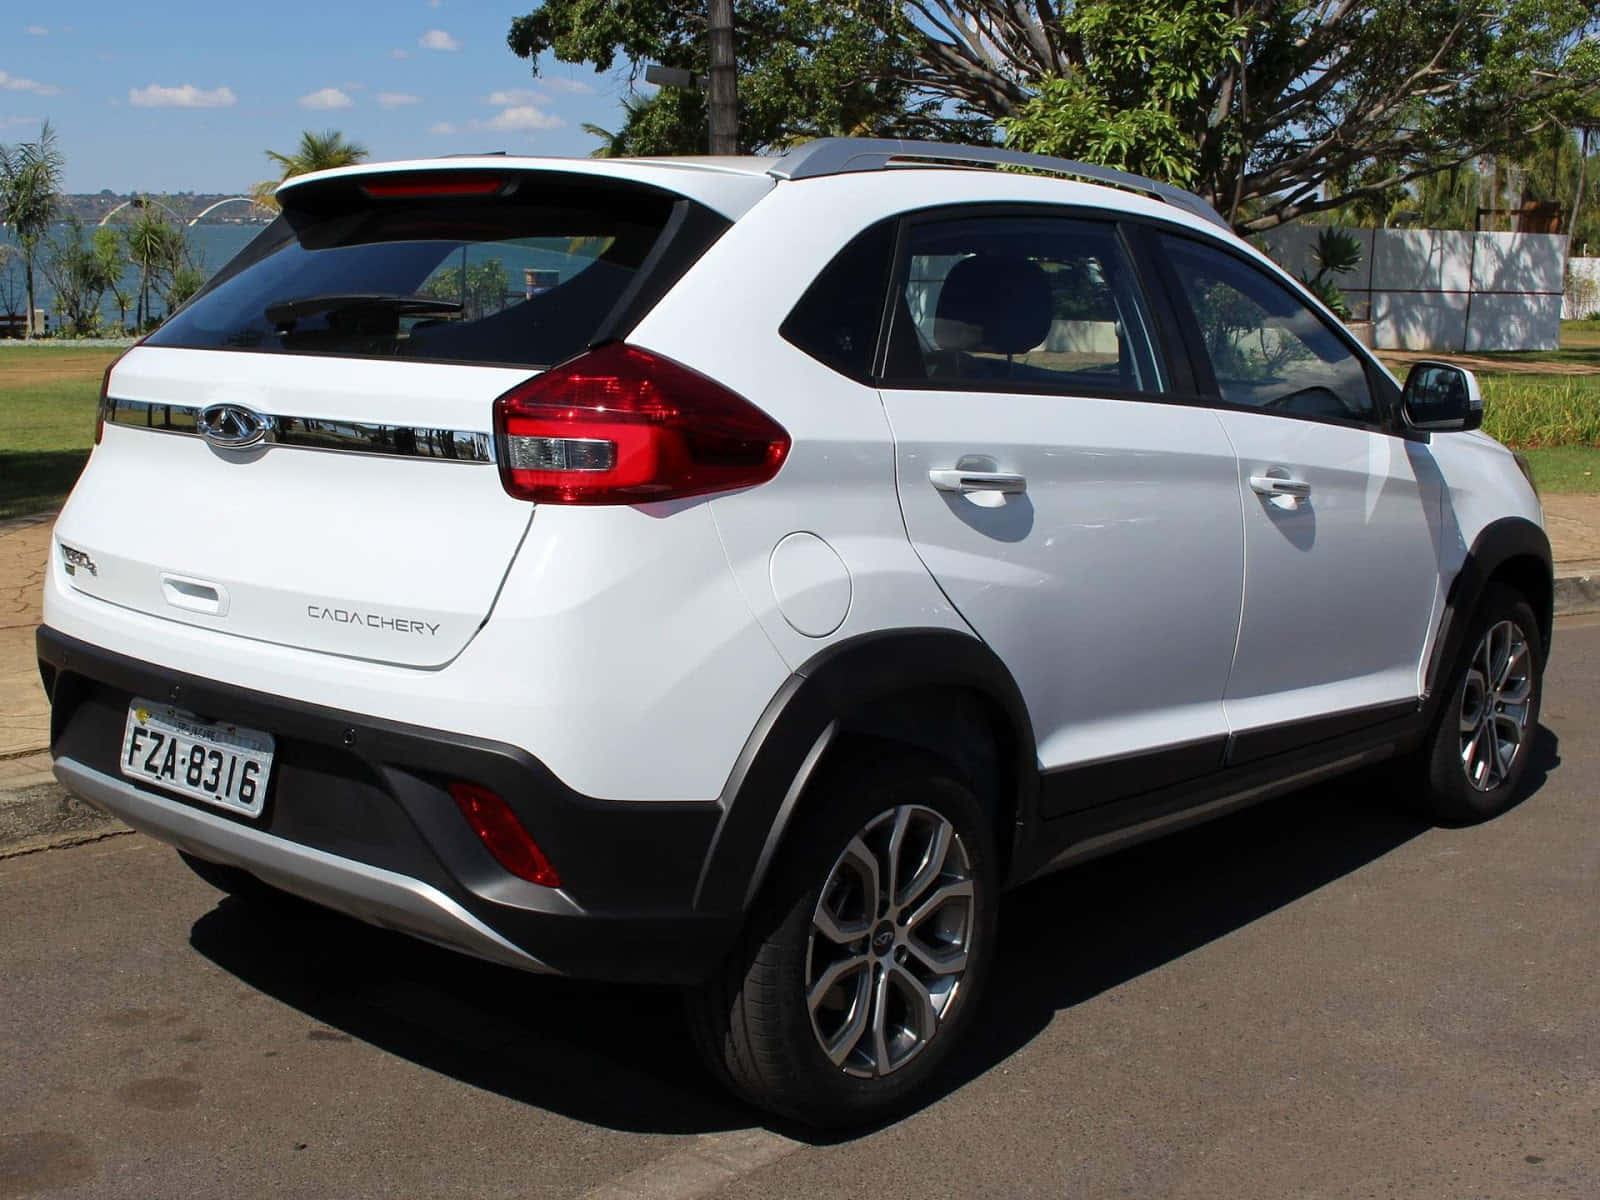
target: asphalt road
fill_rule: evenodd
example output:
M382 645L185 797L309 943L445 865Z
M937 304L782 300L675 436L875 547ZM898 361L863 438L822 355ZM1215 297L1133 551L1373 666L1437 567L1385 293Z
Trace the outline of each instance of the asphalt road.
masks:
M937 1101L901 1123L851 1139L815 1142L793 1128L766 1128L715 1090L695 1063L671 993L537 980L312 911L284 912L219 897L158 844L134 835L0 863L0 1197L371 1197L698 1196L1597 1197L1600 1183L1600 620L1560 626L1530 798L1502 819L1473 829L1433 830L1404 815L1372 774L1292 797L1027 887L1005 904L1002 956L977 1040Z

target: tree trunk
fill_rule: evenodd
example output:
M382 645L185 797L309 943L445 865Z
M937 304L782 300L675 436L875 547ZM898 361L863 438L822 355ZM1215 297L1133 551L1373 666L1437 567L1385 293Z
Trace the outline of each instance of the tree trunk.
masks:
M24 269L26 296L25 340L32 340L34 335L35 296L32 254L32 250L24 246Z
M708 0L708 14L710 97L710 153L714 155L734 155L738 154L737 131L737 92L732 0Z
M1589 144L1589 130L1585 127L1581 132L1579 140L1579 160L1578 179L1568 223L1569 246L1568 251L1569 258L1575 253L1574 241L1577 229L1577 221L1586 181L1586 172Z

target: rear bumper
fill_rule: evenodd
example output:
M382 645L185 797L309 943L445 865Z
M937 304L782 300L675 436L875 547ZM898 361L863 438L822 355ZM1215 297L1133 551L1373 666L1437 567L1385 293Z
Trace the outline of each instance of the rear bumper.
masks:
M255 829L170 801L93 770L69 758L59 758L53 767L57 779L70 791L141 832L206 859L243 868L268 883L378 926L390 928L487 959L528 970L544 971L546 966L496 933L438 889L407 876L262 833Z
M501 743L386 721L256 692L122 656L41 627L36 638L41 675L52 702L51 747L58 777L67 788L145 833L207 859L241 867L267 882L368 922L522 969L586 977L657 982L693 982L706 976L733 942L740 914L697 911L694 898L723 813L720 803L614 802L576 794L526 751ZM272 732L278 744L262 815L250 820L121 776L116 759L128 702L134 696L165 700L203 716ZM452 780L476 783L504 797L563 877L561 889L543 888L505 872L473 834L446 789Z

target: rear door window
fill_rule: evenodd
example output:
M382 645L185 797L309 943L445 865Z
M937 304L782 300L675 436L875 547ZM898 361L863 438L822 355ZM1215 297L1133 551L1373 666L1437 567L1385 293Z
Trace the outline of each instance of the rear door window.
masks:
M507 195L450 199L373 199L345 180L340 192L307 195L148 341L157 346L546 367L580 352L593 341L626 333L619 320L643 316L642 298L659 297L728 223L684 198L650 188L566 176L529 174Z
M905 273L894 298L896 309L885 375L889 385L994 391L1035 391L1068 394L1156 394L1166 389L1150 321L1130 262L1114 225L1051 217L984 216L918 223L908 233Z

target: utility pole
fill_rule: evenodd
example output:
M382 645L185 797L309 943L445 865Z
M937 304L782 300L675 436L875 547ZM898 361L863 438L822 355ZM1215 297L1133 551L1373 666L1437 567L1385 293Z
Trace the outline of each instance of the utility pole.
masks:
M734 155L738 154L737 135L737 106L736 63L733 28L733 0L708 0L709 67L710 93L709 126L710 130L709 149L712 155Z

